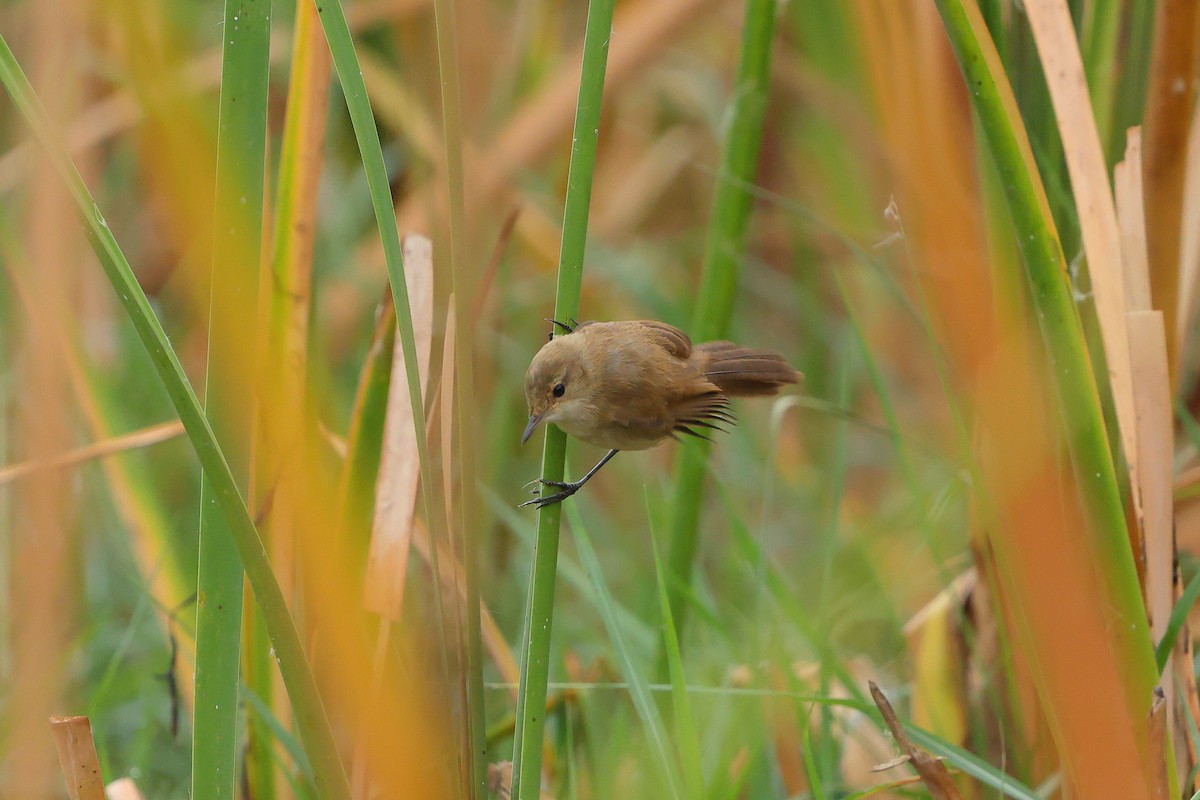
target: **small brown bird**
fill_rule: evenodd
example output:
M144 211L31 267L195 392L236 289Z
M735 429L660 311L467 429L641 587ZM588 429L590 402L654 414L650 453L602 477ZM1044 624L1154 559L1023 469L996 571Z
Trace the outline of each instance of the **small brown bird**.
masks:
M795 383L800 375L776 351L746 348L723 340L693 346L688 336L672 326L656 321L588 322L574 326L551 320L566 333L555 336L537 352L526 374L525 389L530 418L520 441L526 442L540 422L551 422L578 439L610 450L582 479L572 483L537 480L561 491L520 504L540 507L561 501L575 492L620 450L645 450L681 433L708 439L703 431L734 423L728 397L773 395L782 385Z

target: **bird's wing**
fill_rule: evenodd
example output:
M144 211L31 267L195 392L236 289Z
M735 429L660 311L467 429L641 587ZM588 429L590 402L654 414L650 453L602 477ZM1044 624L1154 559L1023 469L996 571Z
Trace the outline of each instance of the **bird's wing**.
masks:
M674 420L666 409L652 402L633 402L611 406L606 419L611 433L615 434L622 444L621 449L641 449L654 445L673 433Z
M736 422L727 397L718 389L705 381L704 388L698 388L696 392L688 395L675 402L671 409L675 430L699 436L693 428L724 430L720 425L725 424L731 425Z
M690 338L677 328L662 322L650 320L641 320L637 322L656 344L660 346L671 355L681 360L687 360L692 351L692 344Z

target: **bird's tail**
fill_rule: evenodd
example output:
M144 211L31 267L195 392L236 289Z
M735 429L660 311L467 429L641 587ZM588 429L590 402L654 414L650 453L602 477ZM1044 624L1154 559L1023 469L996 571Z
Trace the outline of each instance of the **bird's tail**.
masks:
M775 394L784 384L795 384L801 375L787 363L781 354L771 350L747 348L727 341L717 341L699 344L696 349L703 356L702 368L706 378L728 396L758 396Z

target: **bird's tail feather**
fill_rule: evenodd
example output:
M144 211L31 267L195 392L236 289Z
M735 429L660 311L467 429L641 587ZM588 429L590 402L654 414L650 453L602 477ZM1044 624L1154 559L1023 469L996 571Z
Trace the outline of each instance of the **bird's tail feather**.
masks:
M717 341L699 344L696 349L706 356L703 369L706 378L728 396L758 396L775 394L783 385L796 383L800 375L784 359L782 355L772 350L747 348L727 341Z

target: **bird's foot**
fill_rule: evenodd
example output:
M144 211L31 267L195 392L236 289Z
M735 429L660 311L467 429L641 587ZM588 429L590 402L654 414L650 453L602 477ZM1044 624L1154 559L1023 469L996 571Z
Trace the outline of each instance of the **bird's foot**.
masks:
M560 502L576 493L583 484L580 482L574 483L546 480L538 478L529 484L538 484L561 489L557 493L543 497L539 496L518 505L518 508L529 506L540 508ZM539 492L539 488L535 487L531 493Z

